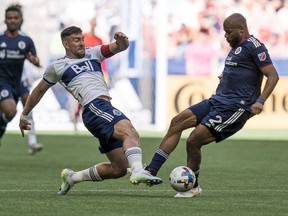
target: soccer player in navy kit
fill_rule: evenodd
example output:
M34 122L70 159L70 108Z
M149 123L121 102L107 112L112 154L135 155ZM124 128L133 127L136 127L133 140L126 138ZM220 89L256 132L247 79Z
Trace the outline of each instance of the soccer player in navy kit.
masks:
M187 160L187 166L193 170L196 176L196 182L194 188L187 192L177 193L174 197L193 197L201 194L202 190L198 183L201 159L201 147L214 141L219 142L229 137L241 129L245 124L248 119L254 115L260 114L263 108L265 100L269 97L276 85L279 78L276 70L273 65L267 50L264 45L252 35L250 35L247 27L246 20L240 13L235 13L225 19L223 25L225 33L225 38L232 48L225 61L225 66L220 78L220 82L216 90L216 94L212 97L190 107L183 111L172 119L170 126L159 147L156 151L150 163L145 169L155 176L178 144L183 130L194 127L186 142ZM263 75L268 77L263 90L261 93L261 86Z
M0 139L2 138L5 132L7 124L13 119L17 111L16 106L20 96L20 89L21 77L24 63L25 59L27 59L36 66L39 66L39 60L36 54L36 50L33 42L31 38L25 35L22 35L19 31L22 21L22 16L20 8L16 6L11 6L6 9L5 14L5 23L7 28L3 34L0 34Z
M19 127L24 137L24 130L29 130L30 128L27 116L38 103L49 88L58 82L80 103L83 108L82 116L83 122L87 129L99 140L100 144L99 150L106 155L110 162L103 162L81 171L75 172L70 169L63 169L61 173L62 183L58 194L64 195L77 183L84 181L93 181L97 182L107 179L119 178L127 174L127 168L131 167L132 173L130 177L130 182L134 184L143 183L149 185L162 184L162 179L154 176L144 169L142 163L142 151L140 147L139 135L127 117L119 110L111 105L107 84L105 82L101 67L101 62L117 53L126 50L129 46L129 41L127 36L121 32L115 32L114 37L115 41L107 45L101 45L85 48L84 37L80 28L72 26L62 30L61 35L62 42L66 52L66 56L56 60L47 66L42 79L29 96L20 118Z
M20 95L23 108L29 95L32 84L34 80L32 81L31 77L29 77L31 73L29 73L29 67L27 67L27 61L23 66L21 81ZM33 155L43 149L43 145L42 144L37 142L37 138L35 130L35 123L33 117L32 112L31 112L28 117L29 121L31 124L31 131L30 129L27 138L28 136L28 154ZM22 5L18 4L13 4L9 6L12 7L17 7L19 10L21 17L20 16L21 23L19 27L19 32L20 30L24 20L23 21L23 16ZM26 35L22 32L20 32L21 35ZM37 65L38 68L41 65Z

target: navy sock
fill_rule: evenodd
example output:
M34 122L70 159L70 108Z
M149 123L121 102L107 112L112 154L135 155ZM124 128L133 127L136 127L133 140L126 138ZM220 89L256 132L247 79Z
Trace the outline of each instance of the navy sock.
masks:
M8 120L5 115L5 113L1 113L0 118L0 127L5 127L5 129L9 121Z
M149 165L149 167L153 168L156 172L156 175L157 173L168 158L169 156L169 154L165 153L163 150L159 149L155 152L155 153Z
M194 186L194 188L198 187L198 179L200 172L200 170L196 170L198 171L194 171L194 173L196 178Z
M5 115L3 112L0 116L0 137L1 139L4 134L6 129L7 123L8 122L6 118L5 119Z

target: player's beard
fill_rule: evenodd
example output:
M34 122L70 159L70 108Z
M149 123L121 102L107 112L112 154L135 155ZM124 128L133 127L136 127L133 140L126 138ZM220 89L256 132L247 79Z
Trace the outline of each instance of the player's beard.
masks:
M233 36L232 40L229 41L230 46L234 48L235 47L239 45L240 41L240 35L238 35L234 37Z
M85 56L85 49L81 49L83 48L79 49L77 53L77 57L82 58Z

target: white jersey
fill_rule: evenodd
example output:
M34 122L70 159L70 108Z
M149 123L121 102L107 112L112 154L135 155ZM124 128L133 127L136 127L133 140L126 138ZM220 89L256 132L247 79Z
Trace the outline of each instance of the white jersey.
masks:
M73 59L67 56L57 59L47 66L46 70L43 76L44 81L49 85L53 85L59 82L67 91L71 93L76 100L83 106L84 106L93 100L102 95L107 96L111 98L109 94L107 85L104 79L101 67L101 63L105 58L101 52L101 46L102 45L98 46L86 48L85 56L80 59Z

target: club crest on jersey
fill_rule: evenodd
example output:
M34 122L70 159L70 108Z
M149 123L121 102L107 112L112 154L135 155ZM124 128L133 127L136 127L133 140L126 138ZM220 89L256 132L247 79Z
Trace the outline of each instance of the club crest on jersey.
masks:
M24 49L26 47L26 43L24 41L20 41L18 42L18 46L20 49Z
M0 94L1 96L1 98L5 98L9 95L9 91L7 89L3 89Z
M264 52L262 52L258 54L258 57L260 61L265 61L266 59L266 53Z
M235 53L236 55L240 53L242 51L242 47L238 47L235 51Z
M121 111L117 110L118 109L113 109L113 114L117 116L121 116L122 115Z

